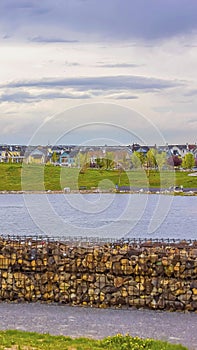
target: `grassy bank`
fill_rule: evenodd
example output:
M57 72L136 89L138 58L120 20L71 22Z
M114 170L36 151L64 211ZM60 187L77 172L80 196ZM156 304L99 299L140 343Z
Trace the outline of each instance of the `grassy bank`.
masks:
M88 189L96 188L107 189L115 188L115 185L122 186L144 187L163 188L168 188L171 186L178 186L182 185L186 188L190 188L197 187L197 177L189 177L188 172L172 171L149 171L145 172L144 170L133 171L107 170L87 169L81 172L76 168L70 168L56 167L48 165L45 166L33 165L24 166L16 164L0 164L0 191L15 191L26 190L39 191L43 190L60 191L65 187L69 187L73 190L77 190L84 187Z
M0 331L0 349L5 350L5 349L14 350L82 350L97 350L101 349L110 350L137 350L141 349L154 350L187 350L187 348L181 345L176 345L170 344L166 342L149 339L146 340L135 337L117 335L113 337L109 337L102 340L92 340L83 338L73 339L69 337L59 336L54 336L47 334L41 334L18 331L11 330L9 331Z

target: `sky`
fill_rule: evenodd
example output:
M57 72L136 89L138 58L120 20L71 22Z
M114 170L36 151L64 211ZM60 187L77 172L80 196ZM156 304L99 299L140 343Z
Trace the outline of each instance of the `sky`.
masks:
M0 143L25 144L56 144L60 143L75 144L129 144L136 142L147 144L181 144L197 142L197 21L197 4L196 0L65 0L1 0L0 7Z

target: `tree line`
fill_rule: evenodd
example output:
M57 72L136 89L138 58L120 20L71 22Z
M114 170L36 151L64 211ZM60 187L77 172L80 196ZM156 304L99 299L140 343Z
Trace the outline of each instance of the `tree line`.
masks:
M182 158L180 156L174 155L168 157L165 152L159 152L155 149L151 149L146 153L135 151L131 155L125 154L119 157L113 152L106 152L105 156L101 157L96 157L92 160L87 153L79 153L76 159L75 164L84 169L89 168L105 169L109 170L122 168L125 169L151 169L158 170L174 168L178 168L191 169L195 166L197 166L197 159L195 159L193 154L189 153Z
M193 154L190 153L186 154L183 158L179 157L181 156L173 155L169 157L168 158L165 152L158 153L157 150L151 149L145 155L137 151L132 154L131 159L132 164L134 168L141 168L158 169L160 170L164 168L170 168L172 167L179 168L181 167L185 169L191 169L195 166L197 166L197 159L195 159Z

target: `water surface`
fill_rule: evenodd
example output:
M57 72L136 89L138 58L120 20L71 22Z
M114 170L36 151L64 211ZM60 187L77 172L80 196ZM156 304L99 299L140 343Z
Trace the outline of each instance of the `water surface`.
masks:
M50 194L30 194L26 195L20 194L0 194L0 231L2 234L21 235L76 236L84 236L116 238L128 237L133 238L164 238L187 239L197 239L197 197L189 196L179 196L135 194Z

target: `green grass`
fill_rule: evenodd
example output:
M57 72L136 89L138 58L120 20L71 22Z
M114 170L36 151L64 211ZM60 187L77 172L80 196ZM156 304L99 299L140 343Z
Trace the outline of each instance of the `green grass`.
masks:
M188 172L174 171L150 171L145 172L144 170L130 171L86 169L82 172L76 168L70 168L56 167L49 165L29 165L7 164L2 163L0 166L0 191L18 191L22 190L37 191L48 190L55 191L60 191L65 187L69 187L73 190L77 190L81 187L86 187L87 189L98 188L107 190L115 188L116 184L120 186L146 187L150 186L154 188L168 188L171 186L178 186L182 185L186 188L197 187L197 177L189 177Z
M151 350L187 350L187 348L179 344L177 345L161 341L157 341L152 339L141 339L137 337L134 338L128 335L124 336L120 335L117 335L113 337L109 337L102 340L95 340L83 338L71 339L73 338L62 336L54 336L47 334L42 334L19 331L11 330L6 331L0 331L0 349L3 350L7 349L12 350L80 350L97 350L101 349L110 350L138 350L142 349Z
M21 167L22 166L13 164L14 165L6 164L0 164L0 191L7 190L16 190L16 191L21 189L21 177L20 179L21 173Z

